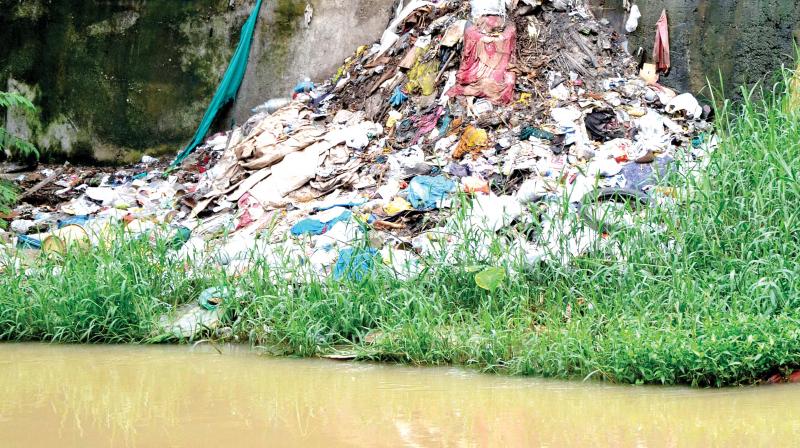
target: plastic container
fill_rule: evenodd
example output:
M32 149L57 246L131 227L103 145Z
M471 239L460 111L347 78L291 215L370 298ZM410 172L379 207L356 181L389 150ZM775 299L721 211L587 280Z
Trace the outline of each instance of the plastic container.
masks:
M68 249L72 247L87 249L91 247L91 241L88 233L83 227L76 225L69 225L53 232L42 241L42 251L49 254L56 254L65 255Z

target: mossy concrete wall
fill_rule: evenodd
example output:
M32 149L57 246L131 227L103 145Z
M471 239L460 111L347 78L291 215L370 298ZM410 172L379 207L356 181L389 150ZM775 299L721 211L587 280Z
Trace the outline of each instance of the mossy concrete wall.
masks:
M36 117L24 117L10 111L4 118L9 128L34 140L46 152L68 154L73 158L87 156L120 161L138 158L142 152L172 154L191 137L238 41L240 27L246 19L255 0L0 0L0 89L19 90L33 99L41 111ZM651 53L655 24L663 8L670 16L673 70L662 82L682 90L701 91L708 76L716 82L720 70L728 87L753 83L792 61L792 38L800 25L800 3L795 0L633 0L643 11L639 29L629 37L632 49L641 46ZM319 80L330 74L357 46L377 40L387 23L396 0L309 0L315 11L310 27L304 22L305 0L265 0L251 53L250 64L236 105L218 124L218 128L229 126L232 119L241 124L250 114L251 108L269 99L287 95L291 87L305 75ZM590 0L600 15L605 15L621 30L624 19L623 0Z
M662 83L683 90L698 92L706 90L709 79L714 87L720 87L720 73L729 94L738 86L749 85L761 80L773 81L772 75L783 65L792 66L794 62L794 38L800 28L800 1L794 0L631 0L640 7L642 14L638 30L629 36L629 45L631 52L642 46L649 58L652 54L656 23L662 11L667 10L670 23L672 69L668 76L662 77ZM624 34L625 13L622 8L623 0L590 0L597 15L606 17Z
M240 98L233 111L236 122L241 123L251 115L250 109L271 98L286 97L299 80L306 76L316 80L326 79L335 72L347 57L353 54L358 47L376 41L381 35L390 21L397 0L315 0L308 2L304 0L272 0L267 2L269 8L262 12L251 51L251 61L240 92ZM314 12L311 23L306 26L304 15L307 2L311 4Z
M251 0L0 0L0 89L21 91L41 109L37 117L25 117L9 111L4 118L8 128L35 141L47 154L66 155L74 159L93 157L108 161L136 160L143 152L172 154L192 136L238 42L240 29L255 2ZM302 75L319 79L329 74L359 45L376 39L387 25L394 0L310 0L315 12L310 26L304 23L306 0L265 0L251 53L250 64L236 105L230 113L239 123L246 119L251 108L275 96L285 96ZM219 120L219 127L228 126L230 119Z
M0 87L27 90L42 113L28 123L12 119L9 126L31 136L44 151L63 151L73 156L96 156L103 159L114 159L127 152L180 143L190 131L191 125L203 111L208 95L231 53L236 37L231 31L231 23L242 23L242 12L227 8L227 1L209 0L188 2L167 0L134 1L0 0L0 40L8 45L0 45Z

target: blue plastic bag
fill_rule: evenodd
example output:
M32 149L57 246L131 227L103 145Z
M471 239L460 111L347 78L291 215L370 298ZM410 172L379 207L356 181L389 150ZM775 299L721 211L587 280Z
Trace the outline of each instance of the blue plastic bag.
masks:
M313 91L315 87L314 83L309 80L305 80L300 82L294 87L293 92L298 94L301 93L307 93Z
M87 215L80 215L62 220L57 220L57 228L60 229L70 225L74 225L83 226L87 224L91 219L91 217Z
M408 189L408 195L407 199L416 210L429 210L439 207L442 201L448 197L450 193L456 189L456 184L452 181L442 176L430 177L432 176L416 176L410 183Z
M349 248L341 251L333 272L333 276L335 280L340 280L346 277L353 281L360 282L364 280L371 272L374 266L378 251L372 248L361 249L355 248Z
M348 221L352 216L352 211L346 210L339 216L329 221L325 222L311 218L305 219L297 223L290 229L293 236L308 235L321 235L325 233L336 224L339 222Z
M24 235L19 235L17 242L17 247L21 249L41 249L42 243L41 241L35 238Z
M408 100L408 96L402 91L401 87L396 87L390 99L390 105L394 107L400 106Z

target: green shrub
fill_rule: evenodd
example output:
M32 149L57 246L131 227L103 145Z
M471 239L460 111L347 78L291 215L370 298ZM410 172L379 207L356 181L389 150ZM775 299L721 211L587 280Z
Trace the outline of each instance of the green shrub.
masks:
M28 158L30 157L39 158L39 153L36 147L29 142L13 135L0 125L0 152L4 152L14 158ZM9 92L0 92L0 110L14 108L20 108L29 113L35 113L36 109L34 105L26 98L18 94ZM0 214L6 214L10 212L10 207L17 201L17 191L13 184L6 181L0 180ZM0 227L5 227L6 221L0 218Z

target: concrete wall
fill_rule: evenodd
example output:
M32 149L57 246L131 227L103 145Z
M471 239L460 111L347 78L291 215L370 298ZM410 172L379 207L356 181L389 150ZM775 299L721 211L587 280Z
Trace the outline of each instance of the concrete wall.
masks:
M106 160L134 160L144 152L172 154L192 136L238 41L240 27L246 19L255 0L0 0L0 89L18 90L33 98L42 111L35 118L8 113L6 126L33 140L45 151L69 153L71 157L93 156ZM782 63L792 64L792 38L800 23L800 0L636 0L643 13L639 30L629 37L632 49L641 46L651 53L655 24L663 7L670 14L673 70L662 82L682 90L701 91L706 85L706 76L716 81L720 70L728 87L752 83L775 71ZM229 126L231 117L241 124L250 114L251 108L273 97L283 96L304 75L320 80L331 74L358 46L376 40L388 22L396 0L310 0L316 12L310 26L305 25L303 16L307 0L265 0L251 53L251 61L236 105L217 127ZM605 15L622 30L622 0L589 0L599 15Z
M633 0L640 8L643 15L639 29L630 36L630 47L632 51L641 46L646 50L648 55L652 54L655 25L663 9L667 11L670 21L672 62L673 68L670 75L662 78L663 83L680 89L700 92L706 88L708 78L716 88L720 85L719 76L721 72L727 92L733 92L737 86L746 85L765 79L771 82L773 73L783 64L793 66L793 37L800 28L800 3L796 0ZM624 12L622 8L623 0L590 0L597 15L609 18L623 34Z
M302 0L272 2L270 7L262 12L251 51L251 61L240 94L239 102L235 107L234 114L236 121L240 123L251 115L250 110L268 99L287 95L300 79L307 76L315 80L322 80L333 74L347 57L351 56L359 46L369 44L378 39L388 25L395 0L312 0L314 15L310 26L306 26L303 16L306 1Z
M37 117L24 117L11 112L4 117L8 128L30 138L49 154L64 152L72 158L91 157L120 161L138 159L143 152L172 154L192 136L238 42L240 29L255 2L251 0L0 0L0 89L24 92L41 110ZM250 62L239 98L231 113L240 123L250 115L250 109L270 98L285 95L303 75L318 79L326 77L358 46L376 39L387 25L394 0L310 0L316 13L309 27L303 18L307 0L265 0L252 48ZM220 128L230 124L227 118L219 121Z

